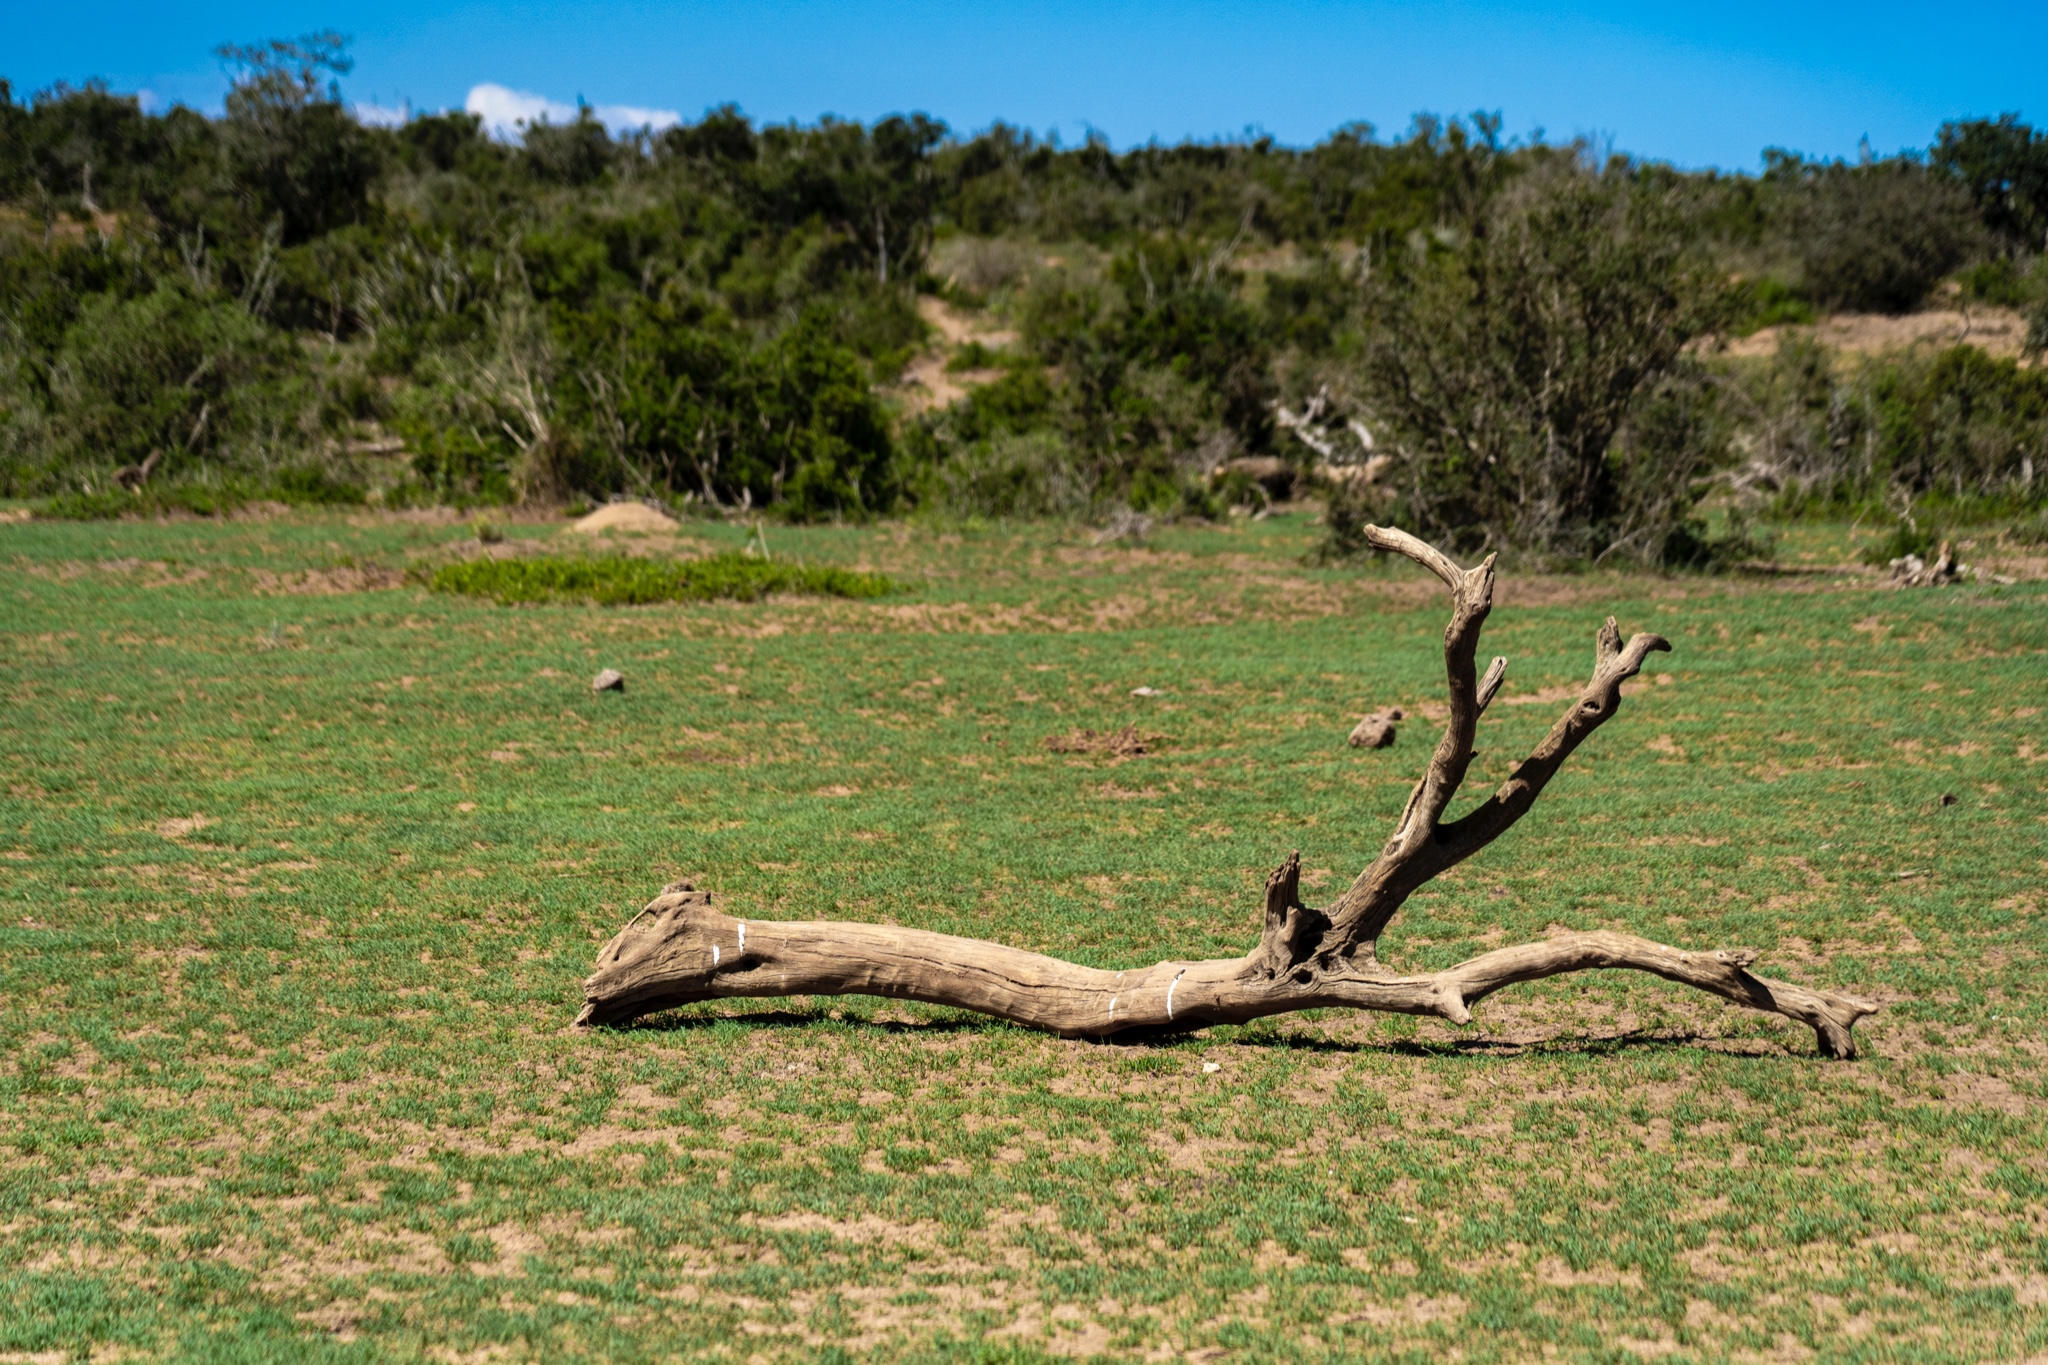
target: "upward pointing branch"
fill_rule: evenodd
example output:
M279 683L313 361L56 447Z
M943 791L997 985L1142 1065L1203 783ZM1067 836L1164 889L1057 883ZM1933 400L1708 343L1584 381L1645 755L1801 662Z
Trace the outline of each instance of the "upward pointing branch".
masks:
M1648 652L1670 648L1662 637L1642 633L1623 645L1612 617L1597 633L1595 671L1581 697L1486 805L1446 827L1441 817L1469 772L1478 721L1505 677L1506 659L1497 657L1483 678L1474 678L1478 636L1492 606L1494 556L1466 571L1439 550L1398 529L1367 526L1363 536L1374 547L1405 556L1433 572L1451 589L1454 609L1444 637L1449 709L1445 730L1395 832L1375 860L1328 911L1332 926L1326 948L1349 955L1373 956L1373 945L1413 890L1492 842L1526 812L1554 772L1580 743L1618 710L1622 682L1638 673Z
M1623 644L1615 619L1609 616L1597 634L1595 671L1586 688L1540 743L1484 805L1438 831L1443 846L1454 854L1453 862L1471 856L1506 831L1531 807L1543 788L1578 745L1619 710L1622 683L1638 674L1650 652L1670 652L1670 642L1656 634L1638 633Z

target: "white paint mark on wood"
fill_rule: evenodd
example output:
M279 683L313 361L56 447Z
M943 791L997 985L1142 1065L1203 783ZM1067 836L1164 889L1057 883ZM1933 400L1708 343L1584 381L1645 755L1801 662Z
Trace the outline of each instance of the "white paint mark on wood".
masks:
M1175 977L1170 984L1166 997L1166 1008L1169 1021L1174 1018L1173 1005L1173 994L1180 980L1186 973L1187 968L1183 968Z
M738 923L738 945L737 950L740 954L744 954L744 944L746 927L744 921Z
M712 946L712 951L714 966L718 965L720 961L720 948L715 942Z

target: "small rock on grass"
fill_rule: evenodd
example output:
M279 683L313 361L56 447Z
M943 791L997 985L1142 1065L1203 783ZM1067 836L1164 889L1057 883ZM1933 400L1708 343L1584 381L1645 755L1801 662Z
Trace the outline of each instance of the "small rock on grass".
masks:
M624 692L625 688L624 674L616 670L607 668L596 675L591 684L592 691L599 693L610 691Z
M1404 713L1397 706L1382 713L1376 712L1362 719L1351 733L1347 741L1351 747L1378 749L1391 746L1395 741L1397 733L1393 722L1402 719Z

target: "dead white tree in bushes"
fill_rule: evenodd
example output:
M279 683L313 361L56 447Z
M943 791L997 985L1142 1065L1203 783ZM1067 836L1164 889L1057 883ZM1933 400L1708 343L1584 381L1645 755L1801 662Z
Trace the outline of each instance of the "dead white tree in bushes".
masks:
M1342 1007L1434 1016L1464 1025L1477 1001L1511 984L1596 968L1634 968L1811 1026L1824 1056L1854 1057L1853 1025L1878 1008L1869 1002L1751 975L1755 952L1741 948L1694 952L1615 932L1574 933L1492 952L1428 975L1392 971L1377 960L1375 943L1407 898L1427 882L1486 847L1525 814L1570 754L1619 709L1622 684L1669 642L1651 633L1623 641L1612 617L1598 632L1591 680L1546 736L1486 802L1457 820L1442 818L1471 764L1477 723L1502 682L1507 661L1497 657L1481 676L1474 662L1478 638L1493 602L1494 560L1465 571L1439 551L1401 531L1367 527L1370 544L1416 561L1448 584L1454 605L1444 639L1450 707L1445 730L1392 835L1377 857L1333 903L1317 909L1300 903L1298 855L1291 855L1266 881L1263 932L1252 950L1234 959L1165 962L1124 971L1096 969L997 944L912 929L857 923L768 921L728 915L708 892L672 883L600 952L579 1024L608 1024L695 1001L739 997L868 994L967 1009L1074 1037L1101 1037L1139 1029L1189 1029L1312 1008Z

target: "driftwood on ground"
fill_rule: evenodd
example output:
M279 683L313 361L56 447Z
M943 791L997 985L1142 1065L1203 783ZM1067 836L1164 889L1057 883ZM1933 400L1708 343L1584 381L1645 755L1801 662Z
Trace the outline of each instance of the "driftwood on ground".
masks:
M1452 616L1443 638L1450 706L1444 732L1394 831L1372 863L1329 905L1311 909L1299 901L1299 855L1292 855L1267 879L1261 939L1241 958L1168 962L1122 971L1097 969L985 941L864 923L766 921L727 914L707 891L672 883L600 952L578 1024L609 1024L694 1001L738 997L869 994L968 1009L1073 1037L1103 1037L1135 1029L1189 1029L1312 1008L1341 1007L1434 1016L1463 1025L1475 1003L1508 985L1594 968L1632 968L1807 1024L1827 1057L1854 1057L1853 1025L1878 1008L1870 1002L1752 975L1750 950L1688 951L1613 931L1574 933L1492 952L1428 975L1397 973L1378 962L1375 943L1407 898L1428 881L1483 849L1525 814L1570 754L1619 709L1622 684L1669 642L1651 633L1623 640L1611 617L1597 634L1593 677L1551 730L1486 802L1453 821L1442 818L1470 765L1478 721L1503 681L1507 661L1496 657L1482 675L1475 664L1478 636L1493 603L1494 560L1464 571L1445 555L1402 531L1368 527L1365 537L1377 548L1406 556L1436 574L1452 591Z

